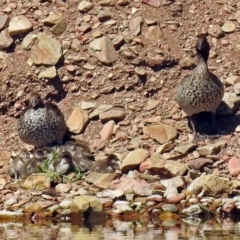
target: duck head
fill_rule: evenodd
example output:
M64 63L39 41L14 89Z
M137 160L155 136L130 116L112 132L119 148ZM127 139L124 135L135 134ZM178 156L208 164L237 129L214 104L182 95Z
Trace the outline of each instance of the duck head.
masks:
M34 93L31 93L29 101L29 106L33 108L43 107L44 105L43 101L41 97L37 92L32 92Z
M198 40L196 46L196 51L198 55L198 57L204 58L205 62L207 62L209 55L210 50L210 46L207 40L206 35L207 34L199 34L198 36Z

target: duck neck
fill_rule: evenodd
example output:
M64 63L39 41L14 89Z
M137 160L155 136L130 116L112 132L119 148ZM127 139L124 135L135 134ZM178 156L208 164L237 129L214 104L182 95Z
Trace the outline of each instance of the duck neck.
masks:
M199 53L198 56L198 63L195 69L195 74L201 76L199 75L204 76L205 76L209 74L207 62Z

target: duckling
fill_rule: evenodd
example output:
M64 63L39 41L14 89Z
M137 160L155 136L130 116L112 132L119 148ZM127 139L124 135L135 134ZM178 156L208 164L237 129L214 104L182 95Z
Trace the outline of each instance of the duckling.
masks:
M29 103L29 107L23 111L20 117L18 124L18 134L21 140L26 143L34 146L35 148L45 146L54 143L61 143L65 134L66 130L66 125L63 114L55 104L51 103L44 103L39 94L34 91L30 96Z
M94 162L92 161L92 157L93 157L92 153L87 142L78 140L77 142L76 140L74 147L75 145L75 151L73 155L73 165L82 172L85 172L89 170L92 166Z
M40 162L44 161L45 160L50 156L51 152L52 151L50 147L41 147L43 148L38 148L34 150L33 157Z
M15 180L23 174L25 170L26 166L26 164L29 164L31 160L30 155L30 154L26 149L22 149L19 155L15 158L11 158L9 164L10 164L9 171L10 176L14 176Z
M216 111L222 100L224 92L224 88L222 82L214 75L209 71L207 63L209 55L210 47L205 34L200 34L197 41L196 46L196 50L198 59L198 63L191 75L182 80L177 90L176 98L179 105L184 112L190 117L190 121L192 128L194 132L194 138L198 137L197 136L196 119L196 114L203 112L212 112L212 125L215 130L215 115Z
M120 168L120 162L117 157L113 154L111 154L104 160L100 160L96 161L90 169L90 171L94 172L105 173L113 173Z
M52 160L49 166L49 170L53 171L57 173L62 174L66 172L70 167L72 164L72 157L70 153L66 151L65 151L61 153L58 159Z

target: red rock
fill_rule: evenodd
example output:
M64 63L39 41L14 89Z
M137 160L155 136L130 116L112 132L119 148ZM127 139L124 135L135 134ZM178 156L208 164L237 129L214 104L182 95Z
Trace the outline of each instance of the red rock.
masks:
M143 173L147 170L152 163L151 162L150 158L147 159L143 162L140 164L139 171Z
M160 5L160 1L158 0L142 0L142 3L144 3L153 7L159 7Z
M107 122L102 129L100 133L101 139L104 140L108 140L111 136L113 132L113 130L115 123L113 120L111 120Z
M176 204L180 202L181 200L185 198L185 194L183 193L178 194L180 193L172 193L170 194L166 197L166 198L168 202L169 203Z
M209 165L213 164L213 160L205 158L198 158L193 160L192 160L188 162L188 166L193 169L195 170L199 170L205 166L205 165Z
M240 163L239 159L235 158L237 157L233 157L229 160L228 165L228 169L231 176L238 176L236 175L240 174Z

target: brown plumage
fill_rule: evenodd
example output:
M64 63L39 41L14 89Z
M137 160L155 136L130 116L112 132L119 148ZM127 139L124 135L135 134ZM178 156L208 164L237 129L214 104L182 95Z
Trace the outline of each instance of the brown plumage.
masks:
M216 76L209 72L207 62L209 56L210 46L206 38L206 35L202 34L198 36L198 38L196 46L196 50L198 58L198 63L194 70L192 74L184 79L180 84L178 88L176 97L177 101L181 108L190 118L190 122L192 126L195 135L197 132L193 116L201 112L211 112L212 116L213 128L215 128L215 114L218 107L222 100L224 92L224 88L222 83Z
M22 114L19 121L18 126L18 134L22 141L28 144L32 145L36 147L40 147L48 145L54 143L61 143L66 131L66 124L62 113L57 106L52 103L44 103L41 98L39 94L35 92L31 94L29 101L29 106Z

